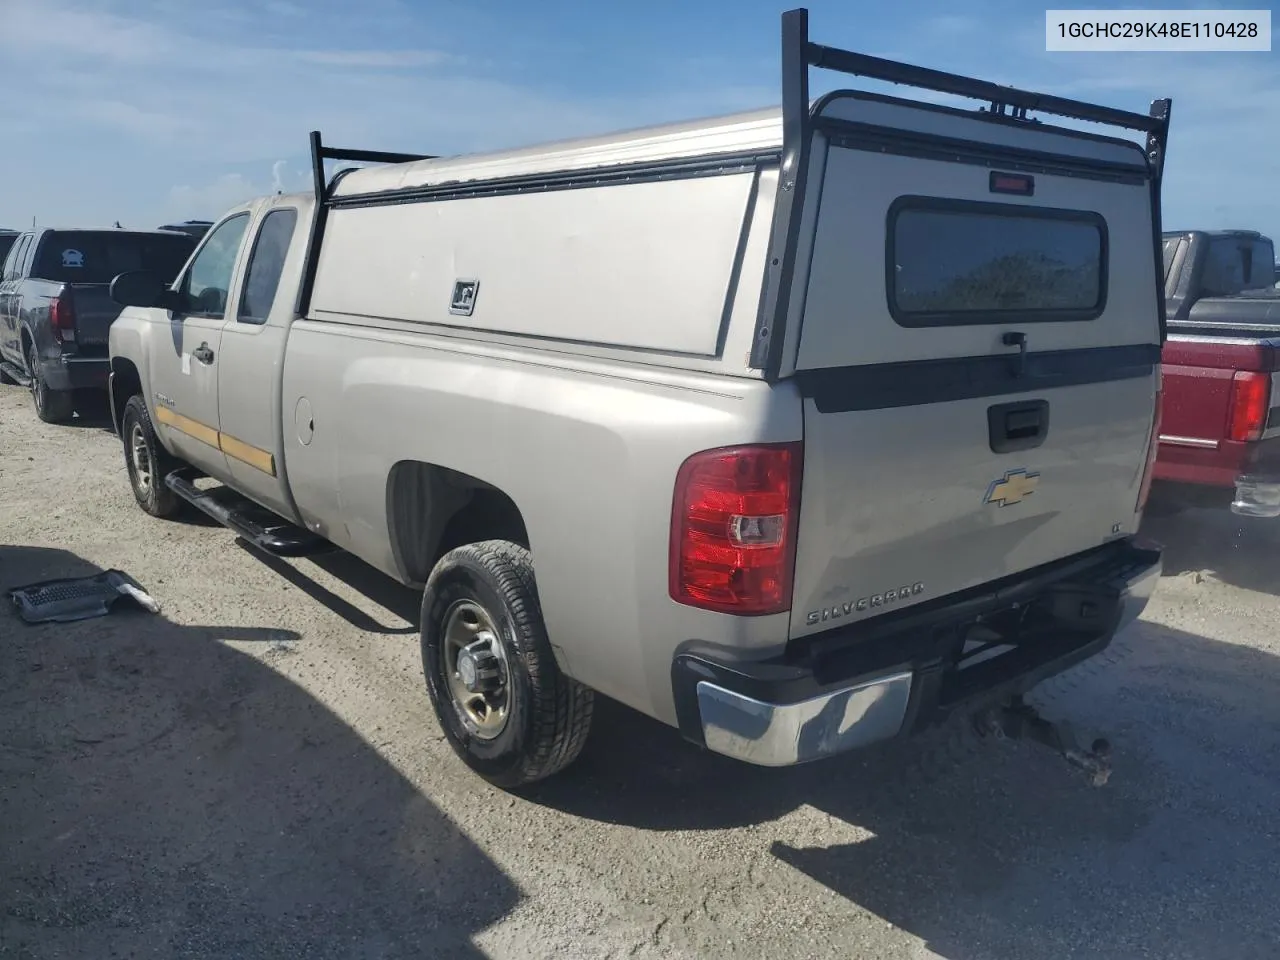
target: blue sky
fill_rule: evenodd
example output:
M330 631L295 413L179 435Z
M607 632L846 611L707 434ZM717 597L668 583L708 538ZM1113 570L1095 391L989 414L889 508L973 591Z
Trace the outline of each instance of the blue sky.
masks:
M316 127L335 145L432 153L470 152L769 105L778 100L778 17L786 3L739 0L594 4L562 2L364 0L362 7L333 0L0 0L0 136L0 227L32 222L154 226L168 219L213 218L230 205L277 188L296 189L306 184L307 132ZM1167 227L1254 227L1280 238L1280 53L1045 53L1043 6L1019 0L866 2L811 0L811 33L820 42L1145 112L1151 97L1174 96L1174 119L1164 199ZM830 74L815 73L815 93L837 84Z

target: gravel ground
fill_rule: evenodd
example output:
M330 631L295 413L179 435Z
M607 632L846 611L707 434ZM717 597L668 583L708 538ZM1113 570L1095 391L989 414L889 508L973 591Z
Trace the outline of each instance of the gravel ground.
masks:
M1041 747L975 740L955 726L899 748L792 770L765 771L696 752L665 727L606 703L586 753L572 772L517 799L470 776L443 741L422 687L411 594L348 556L266 564L209 523L152 521L131 502L118 443L99 422L52 428L37 423L25 390L0 388L0 587L118 567L136 577L163 605L160 617L126 611L73 625L29 627L0 610L0 956L29 958L739 957L1016 958L1274 958L1280 955L1280 631L1280 525L1197 512L1152 526L1167 548L1168 572L1146 617L1100 657L1041 689L1045 710L1113 740L1116 772L1097 789Z

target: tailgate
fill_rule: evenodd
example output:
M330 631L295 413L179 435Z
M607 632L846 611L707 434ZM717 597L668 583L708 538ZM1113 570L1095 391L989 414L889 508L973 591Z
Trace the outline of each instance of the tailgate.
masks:
M805 456L791 629L792 637L937 598L1083 551L1137 529L1137 501L1147 460L1157 391L1160 333L1155 229L1145 163L1138 146L1029 124L997 123L972 115L847 94L823 107L827 145L814 145L825 161L795 366L805 408Z
M1275 372L1278 341L1179 334L1171 334L1163 350L1163 377L1161 443L1170 446L1212 450L1234 436L1238 438L1261 431L1267 437L1280 433L1280 373ZM1262 381L1261 385L1248 382L1255 378Z
M108 342L110 326L123 310L122 306L114 302L109 295L109 284L69 284L63 289L70 291L75 319L75 339L79 348L105 346Z

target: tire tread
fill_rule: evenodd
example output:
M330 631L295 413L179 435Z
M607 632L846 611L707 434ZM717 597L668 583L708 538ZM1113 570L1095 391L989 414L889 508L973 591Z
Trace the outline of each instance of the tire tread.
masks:
M126 463L126 473L130 478L130 486L139 505L149 515L159 518L167 518L177 513L181 507L179 499L165 483L165 477L180 465L160 443L157 437L144 400L140 394L135 394L126 402L121 420L121 435ZM133 490L129 443L131 417L141 425L147 438L151 454L153 478L154 503L150 507L138 500L137 493Z
M506 775L488 778L503 788L522 786L554 775L576 760L587 742L594 711L594 691L564 675L556 663L543 621L530 552L525 547L506 540L487 540L460 546L445 556L427 581L428 594L440 571L461 560L488 573L506 602L520 642L522 659L530 681L532 727L523 757Z

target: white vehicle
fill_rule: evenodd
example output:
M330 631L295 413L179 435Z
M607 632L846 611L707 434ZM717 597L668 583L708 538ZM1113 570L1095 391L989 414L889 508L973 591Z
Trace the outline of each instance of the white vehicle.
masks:
M335 544L423 593L422 642L427 685L449 742L481 776L510 787L555 773L580 751L598 692L668 723L711 750L769 766L810 760L915 731L953 710L1004 702L1099 650L1142 609L1160 574L1160 552L1135 542L1150 470L1163 333L1158 202L1169 102L1144 115L1004 87L814 45L803 9L783 15L783 108L489 155L438 159L326 148L314 133L315 196L274 196L240 206L217 221L172 288L135 273L116 278L115 295L130 306L111 329L113 404L137 501L156 516L189 499L265 550L292 554ZM816 65L978 99L983 109L959 109L845 90L809 102L808 69ZM1053 114L1144 132L1146 145L1052 125ZM243 498L239 507L192 485L203 473ZM326 179L325 160L381 162Z

